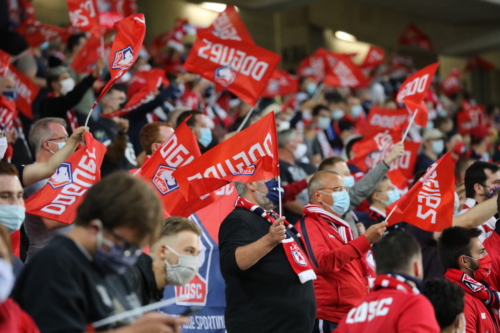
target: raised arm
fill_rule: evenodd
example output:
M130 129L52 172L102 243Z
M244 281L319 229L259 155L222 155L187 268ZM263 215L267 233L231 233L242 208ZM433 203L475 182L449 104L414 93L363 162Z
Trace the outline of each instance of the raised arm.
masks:
M457 226L471 228L479 226L485 222L497 213L497 195L486 201L478 204L473 207L464 213L453 217L453 226Z

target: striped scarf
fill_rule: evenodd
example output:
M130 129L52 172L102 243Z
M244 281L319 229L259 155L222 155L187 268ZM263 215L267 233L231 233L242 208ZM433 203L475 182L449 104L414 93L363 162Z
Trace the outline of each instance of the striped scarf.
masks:
M353 233L348 223L346 222L320 207L316 205L309 203L304 208L303 214L311 216L314 219L322 219L329 223L333 229L337 232L344 242L344 243L348 243L354 239Z
M285 219L284 224L288 230L286 233L286 238L282 241L283 249L292 268L297 275L301 283L316 279L316 275L311 267L307 258L304 254L302 250L295 241L293 237L290 236L289 232L294 233L301 243L302 247L305 247L300 233ZM235 204L236 207L241 207L253 212L265 219L272 225L279 217L274 211L266 211L259 206L253 204L247 200L240 197L238 197Z
M412 286L408 283L406 278L398 274L383 274L377 276L374 282L374 286L373 290L375 291L382 288L386 288L395 289L415 294L420 294L420 292L417 288Z

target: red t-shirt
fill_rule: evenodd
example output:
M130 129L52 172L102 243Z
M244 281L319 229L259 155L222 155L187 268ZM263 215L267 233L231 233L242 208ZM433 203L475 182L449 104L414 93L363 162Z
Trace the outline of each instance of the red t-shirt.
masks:
M350 310L347 317L343 318L338 327L334 332L339 333L440 333L440 327L436 320L433 307L429 300L423 295L395 289L382 288L365 296L359 305Z

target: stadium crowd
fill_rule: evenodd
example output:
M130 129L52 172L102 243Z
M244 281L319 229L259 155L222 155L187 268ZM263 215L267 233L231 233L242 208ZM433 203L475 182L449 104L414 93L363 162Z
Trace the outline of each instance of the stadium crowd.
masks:
M180 19L171 33L155 39L152 47L142 45L131 66L101 97L93 112L89 113L103 88L114 76L104 52L81 68L74 63L93 39L90 33L76 32L33 46L20 30L6 29L0 43L0 66L0 332L82 333L95 331L157 333L180 332L190 313L175 317L157 312L126 312L162 301L166 285L183 286L196 276L199 266L201 227L182 211L180 198L166 204L155 189L143 180L156 155L168 154L169 140L193 140L198 156L206 156L244 131L271 115L280 175L246 182L233 181L238 195L234 208L221 223L219 233L220 269L225 281L225 325L228 333L308 332L500 332L500 227L495 226L500 209L497 192L500 188L500 106L482 106L463 88L449 95L436 75L422 99L429 119L419 126L396 96L407 78L416 72L409 58L397 55L366 72L369 80L364 88L330 85L303 66L287 79L296 87L284 93L271 93L272 78L254 106L248 100L183 67L194 45L182 44L182 36L194 29ZM401 197L410 194L413 186L428 186L435 181L437 165L449 158L455 171L447 170L453 194L437 202L438 218L450 223L441 230L421 228L408 216L389 219ZM387 130L403 126L388 146L378 147L377 135L385 133L382 125L369 122L378 116L393 113L410 115L397 125L390 124ZM155 166L153 179L171 190L177 165L157 177ZM41 209L32 207L60 188L63 195ZM71 211L70 222L50 218L58 206ZM106 46L115 30L108 29L105 35ZM25 89L35 93L26 105Z

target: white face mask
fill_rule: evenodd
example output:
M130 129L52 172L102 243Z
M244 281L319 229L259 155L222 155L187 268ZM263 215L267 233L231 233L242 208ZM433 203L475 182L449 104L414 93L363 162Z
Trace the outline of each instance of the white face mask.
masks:
M0 159L3 159L6 151L8 147L7 137L3 137L1 138L0 139Z
M61 94L64 95L65 95L74 89L75 85L75 81L70 77L71 78L67 78L61 81L60 80L61 88Z
M306 154L307 150L307 148L306 144L302 143L299 143L293 152L293 153L295 160L300 160Z
M15 281L15 277L13 271L12 265L4 259L0 257L0 304L2 304L9 296L12 290Z
M178 256L178 264L172 265L166 260L164 260L166 265L166 271L168 284L172 285L181 286L185 285L194 278L198 271L199 267L199 262L197 256L186 255L180 254L175 251L171 247L167 246L169 250Z

